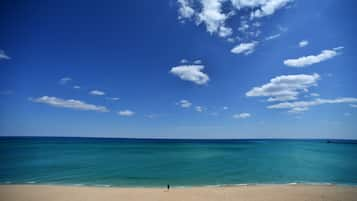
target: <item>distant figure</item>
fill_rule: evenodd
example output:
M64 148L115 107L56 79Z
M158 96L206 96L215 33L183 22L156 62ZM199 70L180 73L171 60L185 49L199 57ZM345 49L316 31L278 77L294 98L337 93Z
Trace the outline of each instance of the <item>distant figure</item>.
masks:
M169 183L168 185L167 183L167 191L169 191L170 187Z

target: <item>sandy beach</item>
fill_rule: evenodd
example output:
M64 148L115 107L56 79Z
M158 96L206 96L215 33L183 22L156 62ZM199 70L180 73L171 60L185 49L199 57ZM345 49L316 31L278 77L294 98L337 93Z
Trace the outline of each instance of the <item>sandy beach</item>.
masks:
M311 201L349 201L356 200L357 196L357 187L345 186L328 186L306 185L273 185L251 186L208 187L177 188L173 188L167 191L163 188L114 188L63 186L27 185L0 185L0 201L65 201L69 200L74 201L96 201L100 200L113 201L123 200L124 201L134 200L147 201L177 201L181 200L190 201L212 201L233 200L256 201Z

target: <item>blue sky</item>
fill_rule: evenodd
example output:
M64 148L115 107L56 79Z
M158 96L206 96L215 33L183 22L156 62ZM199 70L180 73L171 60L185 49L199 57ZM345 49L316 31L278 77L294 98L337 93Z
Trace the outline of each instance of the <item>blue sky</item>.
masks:
M354 9L357 5L355 1L351 1L265 0L252 1L240 0L162 0L150 1L41 1L17 3L10 1L2 2L0 22L2 29L0 39L0 136L72 136L170 138L357 138L357 94L356 85L357 71L356 67L357 25Z

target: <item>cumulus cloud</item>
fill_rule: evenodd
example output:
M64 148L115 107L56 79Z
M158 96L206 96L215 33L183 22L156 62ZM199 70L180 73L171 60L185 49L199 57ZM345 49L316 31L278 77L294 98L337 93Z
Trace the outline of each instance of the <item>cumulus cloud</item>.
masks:
M296 100L298 96L301 92L307 92L309 87L317 86L317 82L320 78L319 74L315 74L309 75L305 74L289 75L282 75L271 79L270 82L261 86L252 88L251 90L246 93L246 96L251 97L269 97L267 101L279 101Z
M341 98L331 99L317 99L310 101L300 101L288 102L284 102L268 106L267 108L270 109L289 109L289 113L290 112L294 113L294 111L298 111L300 112L308 110L311 107L320 105L325 104L333 104L352 103L357 103L357 98L345 97Z
M255 7L259 7L259 8L251 13L251 18L259 18L270 15L274 14L278 9L282 8L292 1L293 0L256 0L252 1L244 0L234 0L232 1L243 3L247 3L245 4L252 5L252 3Z
M309 41L305 40L303 40L299 42L299 47L304 47L308 45L309 43Z
M170 73L179 77L180 79L193 82L196 84L201 85L206 84L209 80L209 76L203 72L201 71L205 68L204 67L203 65L182 65L180 66L172 67L170 71Z
M73 80L71 79L73 78L68 77L64 77L60 79L59 82L60 84L64 85Z
M187 100L183 99L184 100L180 100L178 104L179 105L183 108L187 108L191 107L192 103Z
M189 0L178 0L179 6L179 11L178 9L179 15L179 19L187 18L191 18L194 14L195 12L191 6L190 7L190 3Z
M105 92L98 90L93 90L88 93L91 95L97 96L101 96L105 95Z
M117 114L121 116L132 116L136 113L130 110L121 110L123 111L119 111Z
M65 100L60 98L47 96L43 96L41 97L32 99L31 97L30 99L31 101L36 103L40 103L47 104L51 106L65 108L73 109L78 110L90 111L105 112L109 112L109 110L104 106L95 105L86 103L82 101L78 100L71 99Z
M253 42L247 43L242 43L238 45L231 49L231 53L236 54L241 54L248 55L254 52L255 48L258 43L259 42L254 41Z
M218 33L219 36L224 37L228 36L232 34L232 29L228 27L226 27L225 22L228 17L228 14L224 14L222 11L222 6L223 0L201 0L202 7L202 11L198 14L198 23L204 22L206 26L206 30L210 33Z
M251 114L249 113L238 113L240 114L235 114L234 113L233 118L238 119L245 119L251 117Z
M0 60L10 60L11 59L5 52L5 51L0 49Z
M287 66L292 67L304 67L309 66L313 64L319 63L326 60L330 59L338 55L338 53L337 51L332 49L333 50L323 50L320 54L316 55L305 56L295 59L290 59L284 60L284 64Z
M233 29L227 25L227 20L231 18L237 14L235 13L240 13L240 18L245 20L250 18L251 23L258 23L254 20L266 16L274 14L278 10L286 6L291 0L221 0L178 0L179 9L178 10L179 17L178 17L181 22L186 19L195 21L196 25L204 24L206 28L207 32L216 34L221 37L227 37L233 35ZM238 30L245 32L249 29L246 27L250 25L247 24L241 27L245 30Z

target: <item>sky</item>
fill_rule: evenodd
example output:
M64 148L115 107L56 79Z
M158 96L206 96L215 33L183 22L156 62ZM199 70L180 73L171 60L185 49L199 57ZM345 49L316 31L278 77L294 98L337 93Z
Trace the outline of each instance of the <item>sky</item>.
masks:
M336 138L357 139L357 57L354 49L357 45L356 1L348 0L342 2L337 0L314 1L306 0L206 0L108 1L38 1L18 2L4 0L0 8L0 136L70 136L93 137L166 138Z

